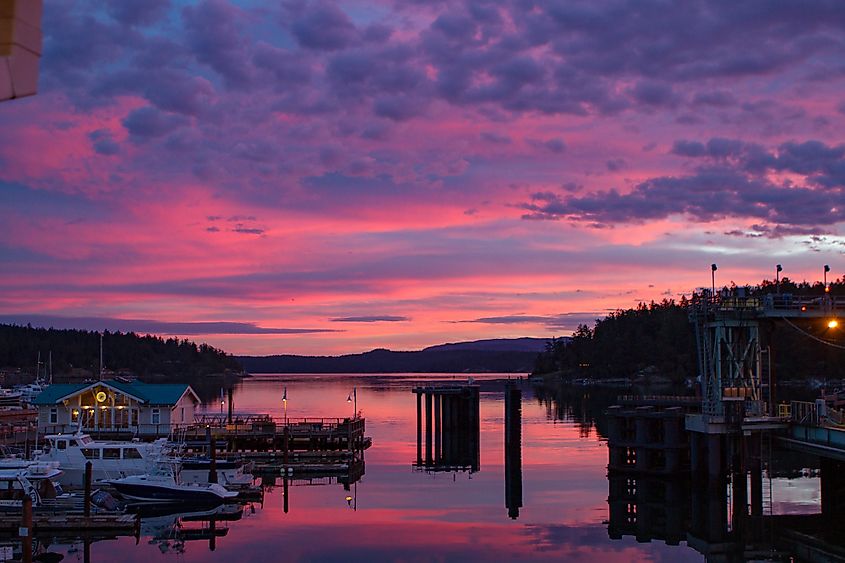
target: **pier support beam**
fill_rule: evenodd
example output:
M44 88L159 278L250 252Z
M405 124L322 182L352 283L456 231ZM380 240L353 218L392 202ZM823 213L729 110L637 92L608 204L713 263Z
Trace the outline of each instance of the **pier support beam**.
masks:
M441 408L442 395L434 395L433 399L434 403L434 457L435 463L441 463L442 454L441 445L442 431Z
M426 391L425 396L425 461L426 465L431 465L433 460L432 455L432 394Z
M421 392L415 392L416 396L416 408L417 422L416 426L417 432L416 438L417 448L417 465L422 465L422 396Z
M821 504L822 514L829 517L845 516L845 463L839 461L826 458L821 458Z
M722 459L722 436L717 434L707 434L705 439L707 443L707 469L708 476L711 480L715 480L722 475L723 464Z

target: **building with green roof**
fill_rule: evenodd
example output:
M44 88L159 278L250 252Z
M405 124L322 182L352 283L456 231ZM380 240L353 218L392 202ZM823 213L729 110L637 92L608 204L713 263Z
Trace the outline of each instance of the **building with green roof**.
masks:
M166 436L174 430L192 424L200 400L189 384L150 384L139 381L104 380L91 383L61 384L52 384L36 397L34 404L38 409L38 422L39 432L50 434L71 433L80 429L86 432L124 433L140 437Z

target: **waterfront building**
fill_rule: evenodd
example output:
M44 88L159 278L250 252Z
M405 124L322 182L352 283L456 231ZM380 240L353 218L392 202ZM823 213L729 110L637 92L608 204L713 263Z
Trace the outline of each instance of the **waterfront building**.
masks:
M167 436L171 431L193 424L195 410L201 401L189 384L150 384L139 381L104 380L91 383L52 384L36 397L34 404L38 410L38 432L49 434L72 433L78 430L93 433L124 433L142 437Z

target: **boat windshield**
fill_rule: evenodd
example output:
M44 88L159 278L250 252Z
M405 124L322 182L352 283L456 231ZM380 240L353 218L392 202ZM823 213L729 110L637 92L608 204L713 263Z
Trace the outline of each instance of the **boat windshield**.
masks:
M93 442L93 440L90 436L86 435L84 435L77 438L77 444L81 446L84 446L92 442Z

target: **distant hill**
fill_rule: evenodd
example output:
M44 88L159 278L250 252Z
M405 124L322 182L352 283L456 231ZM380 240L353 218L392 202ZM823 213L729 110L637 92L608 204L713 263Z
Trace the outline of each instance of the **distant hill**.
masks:
M507 339L490 339L466 342L450 343L432 346L423 349L422 351L444 351L467 350L482 351L515 352L528 352L539 353L545 350L550 339L524 337L523 338Z
M418 351L403 351L397 352L384 349L376 349L365 353L336 356L299 356L295 355L251 356L236 357L246 371L253 373L442 373L485 372L526 373L532 370L539 352L545 348L545 339L519 338L443 344Z

